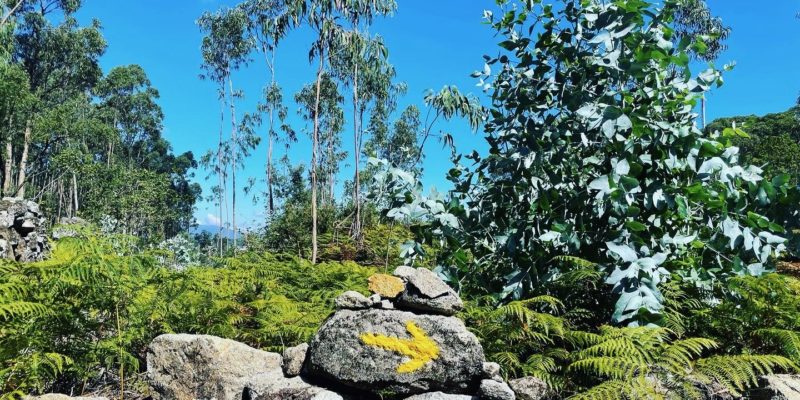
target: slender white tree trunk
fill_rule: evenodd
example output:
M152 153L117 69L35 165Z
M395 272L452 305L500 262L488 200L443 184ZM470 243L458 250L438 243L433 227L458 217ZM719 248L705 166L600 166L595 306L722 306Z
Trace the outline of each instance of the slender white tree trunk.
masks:
M11 189L13 185L12 169L13 163L13 146L11 142L11 138L9 137L6 142L5 157L4 173L3 190L3 195L6 196L11 195Z
M237 236L238 230L236 216L236 199L237 191L236 176L237 164L238 142L238 137L235 106L235 98L232 80L228 74L228 78L230 93L230 106L232 130L231 137L232 141L231 152L232 162L231 160L232 170L232 203L231 207L232 215L231 214L233 233L233 248L235 254L237 247Z
M26 124L24 135L23 149L20 162L17 184L18 187L16 197L25 198L26 174L28 159L28 155L31 138L31 121L29 120Z
M321 84L325 54L324 49L320 51L319 60L319 64L317 73L316 92L315 104L314 109L312 147L311 175L312 185L311 203L312 213L312 256L311 258L312 264L316 264L318 255L317 230L318 219L317 212L317 188L318 184L317 169L317 162L319 142L319 112L321 88Z
M353 104L354 108L353 113L354 135L354 163L355 169L353 190L354 212L354 217L352 233L356 243L361 243L361 213L360 190L360 144L361 136L358 116L359 112L358 85L359 75L358 61L356 61L354 67L353 90Z

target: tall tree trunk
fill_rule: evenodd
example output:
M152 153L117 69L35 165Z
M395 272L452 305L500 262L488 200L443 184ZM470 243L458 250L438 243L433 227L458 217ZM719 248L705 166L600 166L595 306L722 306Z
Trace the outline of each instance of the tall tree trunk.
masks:
M3 192L3 196L8 196L12 195L11 190L13 184L12 180L13 150L13 146L11 142L11 138L9 137L6 142L5 161L4 169Z
M20 162L19 169L18 179L17 184L18 189L16 195L17 197L24 198L25 196L26 176L26 172L28 159L28 155L31 138L31 121L27 120L24 135L23 149Z
M313 128L312 147L311 175L312 185L311 203L312 213L312 256L311 258L312 264L316 264L318 255L317 230L318 219L317 212L317 162L319 142L319 111L321 88L321 84L325 54L324 48L320 51L316 87L316 94L314 112Z
M701 100L702 120L702 128L705 129L706 127L706 99L705 94L703 94Z
M78 193L77 178L75 173L72 174L73 197L73 216L77 216L79 209L79 200Z
M267 179L268 201L268 208L270 220L274 214L275 209L274 202L273 186L272 183L274 174L272 162L273 149L274 143L274 139L272 135L270 135L268 144L267 159L266 175Z
M273 184L273 166L272 161L274 141L274 112L275 104L273 104L271 100L268 100L269 108L269 123L268 142L267 157L266 174L268 198L268 212L270 219L273 217L275 209L274 203ZM271 62L267 54L266 46L262 46L265 53L265 58L270 71L270 93L267 95L271 95L271 91L275 85L275 49L271 49Z
M359 112L358 85L359 75L358 62L357 60L354 67L353 90L353 100L354 148L354 163L355 169L353 190L354 214L354 218L352 228L352 234L357 244L361 244L361 213L360 190L360 144L361 136L358 116Z
M223 138L225 103L224 92L221 91L220 104L220 124L218 148L217 161L218 189L219 220L218 235L217 239L220 258L223 254L223 199L225 195L225 184L224 175L226 170L224 165L223 156L223 146L224 142Z
M232 130L231 136L232 144L231 151L232 163L232 203L231 207L232 215L233 241L233 250L235 255L237 247L237 237L236 204L237 187L236 182L237 158L238 147L237 128L235 105L235 96L232 81L228 73L228 78L230 93L230 106Z

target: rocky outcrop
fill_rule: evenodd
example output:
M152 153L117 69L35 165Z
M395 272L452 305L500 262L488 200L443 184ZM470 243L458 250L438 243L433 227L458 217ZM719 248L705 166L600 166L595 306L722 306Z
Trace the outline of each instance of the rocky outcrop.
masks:
M447 400L515 400L514 391L503 381L499 364L486 362L479 340L453 314L463 306L457 294L431 271L400 266L394 276L382 275L370 279L370 287L375 293L369 297L356 292L345 292L334 301L337 311L326 320L309 343L285 349L282 355L261 351L233 341L209 336L181 335L161 335L151 343L147 358L148 374L153 399L278 400L345 400L368 399Z
M48 247L47 238L45 234L45 220L42 215L39 205L32 201L16 198L7 197L0 200L0 257L23 262L40 261L47 256Z

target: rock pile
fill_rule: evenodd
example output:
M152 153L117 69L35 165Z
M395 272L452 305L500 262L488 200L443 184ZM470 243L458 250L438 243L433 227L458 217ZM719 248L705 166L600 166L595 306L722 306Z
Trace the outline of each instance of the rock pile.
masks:
M463 308L463 302L453 290L429 270L400 267L392 275L376 274L369 279L369 287L374 294L368 297L356 292L345 292L335 300L336 312L324 322L310 343L286 349L282 355L260 351L236 342L210 336L184 335L161 335L150 345L147 358L148 374L154 399L281 400L324 400L402 398L421 400L455 399L515 400L515 394L501 377L499 364L486 363L482 347L477 339L454 314Z
M17 198L6 197L0 200L0 258L11 259L23 262L30 262L42 260L46 257L48 248L47 239L45 232L45 220L41 214L39 205L35 202Z

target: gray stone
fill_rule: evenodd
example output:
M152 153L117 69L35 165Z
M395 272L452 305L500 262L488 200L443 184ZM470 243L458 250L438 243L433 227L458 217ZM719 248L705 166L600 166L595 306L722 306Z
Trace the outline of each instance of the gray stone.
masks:
M415 268L408 266L399 266L393 271L393 275L398 277L407 281L411 278L411 276L415 274L416 270Z
M422 315L396 310L369 309L365 310L340 310L324 322L311 342L306 366L307 376L336 382L342 385L374 393L389 392L401 395L409 395L434 391L454 393L469 393L477 388L484 360L483 350L475 336L465 328L463 322L456 318L436 315ZM433 352L439 352L426 361L421 357L422 362L417 370L409 367L410 358L392 350L363 343L363 337L375 339L375 335L382 335L389 343L395 338L409 341L412 337L407 328L416 326L423 332L414 339L418 342L433 341ZM410 371L398 370L401 365Z
M422 268L417 268L414 273L408 279L408 283L405 290L399 297L397 302L398 308L402 308L448 315L452 315L463 309L463 303L458 294L443 281L432 271Z
M245 387L259 374L268 374L270 380L284 380L281 366L282 360L280 355L259 350L231 340L205 335L167 334L155 338L148 348L147 359L147 372L153 399L187 400L194 399L240 400Z
M26 262L42 261L47 256L49 249L46 238L45 229L46 220L40 217L39 206L34 202L16 198L5 197L0 202L0 240L4 240L4 245L0 247L0 258Z
M529 376L517 379L511 380L507 383L515 393L519 400L543 400L548 398L551 392L547 384L542 380L535 377Z
M479 392L479 397L483 400L515 400L515 394L508 384L489 379L481 381Z
M246 384L243 393L243 398L253 400L344 400L343 396L334 392L311 384L307 382L301 377L294 377L290 378L278 377L270 373L263 373L255 376Z
M503 380L501 373L501 367L498 363L492 362L486 362L482 364L483 379L490 379L502 382Z
M108 398L104 397L81 396L73 397L63 394L52 393L38 396L25 396L23 400L69 400L73 399L78 400L108 400Z
M378 294L372 294L368 299L370 300L373 306L380 306L381 300L381 296Z
M11 228L14 224L15 216L11 215L6 211L0 211L0 226L7 228Z
M334 302L337 309L362 309L371 307L374 303L372 301L360 293L355 291L346 291L337 297Z
M383 299L385 300L381 300L380 304L380 308L383 309L395 309L395 307L393 303L389 300L387 299Z
M303 343L297 346L286 348L283 352L283 371L285 375L291 377L300 375L304 364L309 346L307 343Z
M749 391L747 398L754 400L800 400L800 375L776 374L763 376L759 382L761 387Z
M451 394L440 392L430 392L412 396L405 399L406 400L475 400L478 398L470 395L456 394Z

